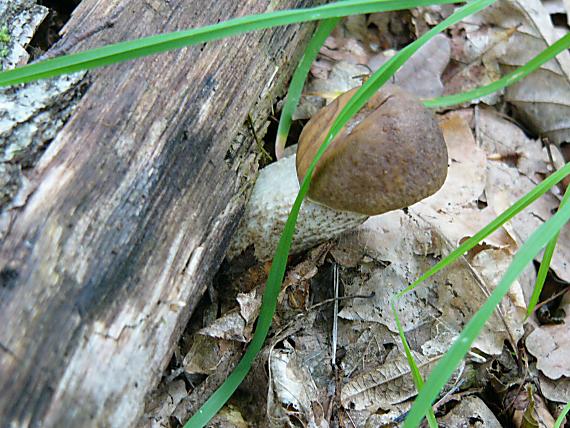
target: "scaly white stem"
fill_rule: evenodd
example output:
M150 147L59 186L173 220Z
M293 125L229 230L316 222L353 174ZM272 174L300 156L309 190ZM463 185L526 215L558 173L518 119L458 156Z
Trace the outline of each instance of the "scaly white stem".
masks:
M249 246L253 246L254 253L257 259L261 261L270 260L273 256L279 239L299 189L295 165L295 155L281 159L261 170L237 232L234 236L227 254L228 258L231 259L243 253ZM347 230L355 227L364 222L368 217L364 215L350 212L341 212L312 202L306 199L303 204L298 217L295 233L291 249L291 253L299 252L335 237Z

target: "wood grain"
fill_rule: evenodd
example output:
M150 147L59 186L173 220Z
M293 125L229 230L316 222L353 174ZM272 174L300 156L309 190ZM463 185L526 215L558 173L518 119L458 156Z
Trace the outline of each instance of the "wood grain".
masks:
M1 426L133 426L142 414L146 394L157 384L183 327L219 265L239 217L257 167L250 133L243 125L249 112L258 128L263 128L272 103L280 96L313 26L285 26L99 69L87 74L88 86L73 114L28 175L31 190L25 205L15 214L0 249L0 416ZM316 4L313 0L240 1L170 0L83 0L64 31L76 50L164 31L200 26L242 15ZM83 40L80 36L99 25L103 28ZM103 27L109 15L117 18Z

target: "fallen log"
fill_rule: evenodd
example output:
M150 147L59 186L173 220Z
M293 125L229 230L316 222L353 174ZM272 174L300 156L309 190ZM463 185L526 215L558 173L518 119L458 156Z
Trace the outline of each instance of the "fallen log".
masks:
M62 128L33 166L27 169L23 203L10 205L0 253L0 419L2 426L133 426L142 414L146 395L158 382L184 326L219 265L239 218L257 169L256 140L244 124L249 114L258 133L263 134L272 104L280 96L314 26L304 24L257 32L91 71L81 81L82 95ZM135 1L83 0L72 16L55 51L77 50L156 33L204 25L248 14L315 5L313 0L244 1L162 0Z

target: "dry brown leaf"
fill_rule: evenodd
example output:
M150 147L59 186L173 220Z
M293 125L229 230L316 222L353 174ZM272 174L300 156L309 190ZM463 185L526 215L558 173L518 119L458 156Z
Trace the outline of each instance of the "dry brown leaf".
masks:
M250 428L251 425L246 421L238 408L230 404L227 404L214 416L208 424L209 427L237 428Z
M269 362L271 382L268 396L275 397L279 403L279 409L275 402L268 404L268 414L273 419L281 415L292 415L293 419L297 420L301 419L310 427L328 428L328 424L324 418L324 414L320 400L319 391L303 358L297 355L293 347L289 346L285 349L274 350L270 353ZM272 426L283 426L282 422L277 425Z
M465 396L467 397L462 397L458 404L447 414L441 418L440 423L447 428L463 428L467 426L476 426L479 428L501 428L502 426L493 413L485 404L481 399L475 396ZM466 425L466 421L471 421L476 420L476 425Z
M227 359L232 353L237 351L238 347L237 342L230 341L226 341L199 334L194 335L191 348L183 359L183 367L185 372L189 374L211 374L215 372L223 361Z
M416 395L416 389L410 372L410 368L405 355L399 353L397 357L372 370L367 370L350 380L341 390L341 404L347 409L361 410L372 408L390 409L394 405L403 402ZM437 362L439 358L428 358L416 352L414 357L422 375L425 376Z
M548 410L544 401L536 392L534 386L528 384L525 388L520 390L520 392L513 405L514 411L512 419L515 426L522 428L529 428L533 427L540 428L550 428L554 426L554 419Z
M240 308L230 311L200 330L198 334L228 340L233 340L243 342L249 342L252 334L253 323L257 318L261 304L261 297L257 293L257 288L248 293L239 293L237 298Z

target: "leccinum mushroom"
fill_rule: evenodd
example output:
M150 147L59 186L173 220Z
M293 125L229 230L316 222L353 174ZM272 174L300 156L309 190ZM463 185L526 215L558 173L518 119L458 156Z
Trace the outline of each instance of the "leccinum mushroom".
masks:
M447 151L441 131L434 116L412 95L393 85L387 85L377 92L339 133L320 160L314 173L308 195L299 214L291 252L297 252L318 244L362 223L367 217L408 206L433 194L442 186L447 174ZM352 89L322 109L307 123L300 137L296 158L292 156L271 164L260 172L244 215L228 252L229 259L241 254L251 244L258 260L269 260L273 255L280 235L305 173L334 120L357 89Z

